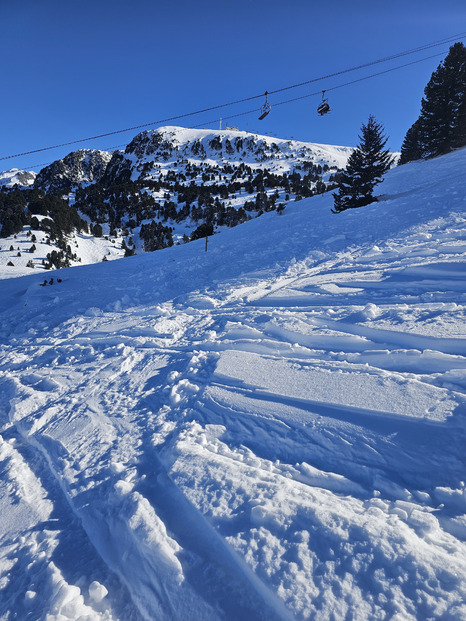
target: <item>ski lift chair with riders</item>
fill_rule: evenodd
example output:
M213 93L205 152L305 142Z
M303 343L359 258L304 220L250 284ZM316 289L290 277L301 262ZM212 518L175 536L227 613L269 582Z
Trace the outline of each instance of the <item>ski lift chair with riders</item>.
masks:
M330 112L330 108L327 97L326 99L325 96L325 91L322 91L322 101L319 106L318 105L317 111L320 116L323 116L329 112Z

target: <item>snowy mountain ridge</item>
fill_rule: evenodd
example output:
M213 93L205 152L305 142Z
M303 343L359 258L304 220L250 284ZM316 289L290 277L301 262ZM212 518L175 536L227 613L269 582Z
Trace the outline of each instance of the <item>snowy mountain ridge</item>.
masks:
M12 187L16 185L20 187L27 187L33 185L37 175L35 172L22 170L15 168L13 168L7 171L0 172L0 186Z
M131 179L151 179L153 170L172 170L174 165L181 173L186 164L217 166L229 163L235 171L239 164L247 164L255 169L266 168L275 173L288 173L298 166L313 164L335 171L344 167L353 148L309 143L289 139L279 139L233 129L218 130L194 129L168 126L142 132L135 137L127 146L124 152L117 153L109 166L109 177L114 179L123 170L131 171Z
M192 129L174 126L165 126L152 130L147 130L140 133L129 143L124 151L116 151L114 154L119 161L123 153L131 164L136 167L142 163L152 162L156 163L163 162L180 163L186 159L199 162L207 160L211 163L228 162L264 165L266 161L272 170L289 171L296 165L310 162L334 169L343 169L353 148L304 142L293 139L281 139L233 129L216 130ZM5 178L5 185L30 185L35 182L35 187L59 192L62 188L63 183L69 182L73 186L100 181L112 156L110 152L93 149L79 149L43 168L38 174L28 171L21 171L14 169L0 173L0 181ZM137 173L132 171L132 176L138 178ZM23 178L17 177L22 172Z
M112 157L111 154L105 151L92 149L81 149L67 155L65 158L56 161L42 169L35 178L34 187L40 189L57 194L61 194L65 195L78 186L100 181L104 174L108 163Z
M197 230L203 226L216 233L268 211L285 208L286 203L331 189L333 176L344 165L352 149L277 139L236 130L195 130L176 127L163 127L138 134L124 150L112 153L88 149L73 152L41 170L35 179L32 192L28 194L5 197L6 213L14 206L16 217L2 214L0 205L0 226L4 217L3 237L0 241L0 263L10 268L2 274L13 276L25 274L32 268L41 270L118 258L188 241L206 234ZM66 229L50 233L50 227L40 219L46 217L55 222L56 218L47 199L49 195L67 199L73 219L81 227L70 231L63 209L55 203L55 215L59 210ZM35 217L36 228L32 229L28 209Z
M466 621L466 332L466 209L466 148L433 160L408 164L389 171L379 189L381 201L334 216L330 193L289 203L282 214L271 211L210 238L206 253L204 239L120 260L0 281L0 587L0 619L41 617L53 621L151 621L324 620L429 619Z
M342 147L302 142L291 139L281 139L233 129L218 130L192 129L168 126L139 133L126 147L125 154L134 156L141 161L178 161L184 158L191 158L197 160L240 162L251 164L267 162L271 169L290 170L295 163L310 162L336 168L343 168L353 148L349 147ZM292 162L285 162L291 158Z

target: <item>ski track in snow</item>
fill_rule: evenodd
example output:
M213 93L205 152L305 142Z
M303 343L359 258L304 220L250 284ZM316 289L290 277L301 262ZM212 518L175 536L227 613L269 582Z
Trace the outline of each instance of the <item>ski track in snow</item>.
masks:
M125 620L156 619L466 619L466 576L465 401L466 385L464 181L451 168L464 166L465 150L443 159L393 170L384 184L386 218L378 216L379 204L346 216L301 217L304 202L262 223L254 221L212 239L204 256L201 242L106 266L64 270L63 284L39 288L39 277L2 281L0 380L0 507L3 524L0 540L0 619L118 619ZM328 212L331 197L317 197L306 202ZM269 232L258 239L259 223ZM426 185L434 172L439 183Z

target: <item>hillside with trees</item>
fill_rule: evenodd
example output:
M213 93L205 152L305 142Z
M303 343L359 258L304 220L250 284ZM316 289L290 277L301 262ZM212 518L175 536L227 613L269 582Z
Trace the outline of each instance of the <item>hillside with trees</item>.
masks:
M139 133L123 151L109 153L84 149L72 153L41 170L30 189L19 185L5 186L0 194L0 236L5 239L3 259L15 268L47 268L112 259L161 249L217 233L272 211L281 214L288 204L335 188L337 177L352 151L350 147L337 147L273 138L230 129L221 131L193 130L176 127L165 127ZM24 249L33 231L40 231L34 257L24 260ZM92 253L87 253L92 240Z

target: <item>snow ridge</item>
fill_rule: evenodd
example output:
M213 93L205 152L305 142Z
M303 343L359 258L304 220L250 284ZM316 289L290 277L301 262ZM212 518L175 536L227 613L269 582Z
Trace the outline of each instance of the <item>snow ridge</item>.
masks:
M275 138L232 129L218 130L200 129L196 130L173 126L168 126L152 130L148 130L138 134L126 148L125 153L131 155L142 161L173 161L186 159L217 162L224 160L232 162L243 162L249 164L265 163L272 169L289 169L297 162L311 162L342 169L354 148L318 144ZM293 162L285 162L291 157Z

